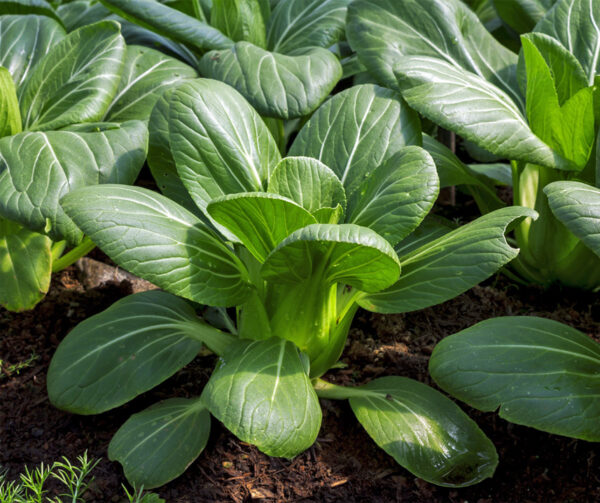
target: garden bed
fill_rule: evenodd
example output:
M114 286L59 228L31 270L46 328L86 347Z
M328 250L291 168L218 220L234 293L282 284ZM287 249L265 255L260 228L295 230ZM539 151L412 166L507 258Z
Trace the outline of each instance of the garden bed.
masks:
M265 456L252 446L240 442L215 420L209 444L194 464L181 477L156 491L169 503L213 501L314 501L499 502L600 501L600 461L594 444L547 434L507 423L492 413L481 413L463 406L496 445L501 460L494 478L472 487L458 490L440 488L417 479L380 450L356 422L347 403L322 400L324 419L317 443L305 453L290 461ZM76 267L72 267L55 277L49 296L32 311L18 314L0 311L0 353L4 361L0 390L0 465L8 471L8 479L15 478L24 467L53 462L65 456L73 460L85 451L94 458L102 458L94 472L95 478L85 500L89 502L122 501L124 480L119 464L106 460L106 449L113 434L130 415L165 397L198 395L209 377L213 357L201 356L162 385L114 411L87 417L68 414L53 407L47 399L45 384L46 370L57 345L78 322L100 311L139 286L117 276L100 286L81 282ZM358 384L383 375L404 375L432 385L427 372L427 361L436 343L442 338L490 317L506 315L535 315L562 321L600 340L600 299L582 291L554 288L546 291L533 287L518 287L499 276L445 304L415 313L386 316L358 312L343 359L350 367L329 372L327 379L347 385ZM10 366L32 359L31 366L7 375Z

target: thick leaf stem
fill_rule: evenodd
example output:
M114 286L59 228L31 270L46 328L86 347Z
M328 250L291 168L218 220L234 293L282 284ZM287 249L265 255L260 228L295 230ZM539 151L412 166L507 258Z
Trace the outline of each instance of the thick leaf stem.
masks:
M195 320L192 322L186 322L182 324L182 328L188 337L201 342L209 349L218 356L222 356L237 339L237 337L228 334L199 320Z
M313 386L319 398L322 398L336 400L344 400L356 397L363 397L374 394L373 393L358 387L345 387L333 384L318 378L313 380Z
M93 250L97 246L86 236L80 244L58 259L53 261L52 270L53 273L59 272L76 262L80 258L86 255Z

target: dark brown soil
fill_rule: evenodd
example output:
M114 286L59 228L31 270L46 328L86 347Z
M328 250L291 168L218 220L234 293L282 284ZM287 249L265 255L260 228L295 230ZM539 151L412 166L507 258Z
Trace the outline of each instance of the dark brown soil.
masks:
M356 421L347 404L323 400L324 421L317 444L293 461L270 458L234 438L215 420L208 448L183 476L157 491L168 503L225 501L380 502L589 502L600 501L600 461L595 444L554 436L507 423L496 416L466 409L496 444L501 460L494 478L468 489L452 490L436 487L415 478L375 446ZM0 359L4 360L5 375L0 378L0 464L14 479L23 467L52 462L65 455L72 460L87 450L90 456L102 459L94 473L96 478L85 498L89 502L121 501L124 494L120 487L125 482L119 465L106 460L106 449L112 435L129 415L160 399L173 396L198 396L210 373L213 361L211 357L200 357L161 386L117 410L96 416L74 416L55 409L46 399L44 374L58 342L81 320L104 309L131 290L128 281L85 290L72 267L56 277L48 297L32 312L13 314L0 310ZM427 369L428 357L439 339L493 316L533 314L560 320L599 339L600 335L600 301L596 295L565 289L542 290L516 287L499 277L438 307L403 315L383 316L359 312L343 359L349 367L331 372L328 378L338 382L358 384L381 375L403 375L431 384ZM6 377L7 366L24 361L33 354L38 356L31 367Z

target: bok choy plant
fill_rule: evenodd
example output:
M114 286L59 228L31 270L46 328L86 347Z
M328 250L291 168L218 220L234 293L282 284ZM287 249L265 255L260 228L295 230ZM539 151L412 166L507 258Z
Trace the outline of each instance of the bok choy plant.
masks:
M342 67L336 56L328 48L338 43L344 32L346 9L351 0L281 0L274 4L268 0L213 0L210 8L198 0L190 2L159 2L155 0L102 0L103 5L123 18L180 43L201 57L196 68L202 76L222 81L236 88L264 118L293 119L304 117L313 112L329 94L342 76ZM279 136L283 136L283 123L276 122L271 127Z
M118 185L97 185L74 190L62 198L61 207L88 237L122 267L164 289L132 295L77 326L60 344L50 364L47 381L50 400L58 407L78 414L97 414L119 406L164 381L195 358L203 344L220 357L200 397L167 399L133 415L111 439L108 456L121 463L129 481L152 489L180 475L202 451L209 435L211 413L239 438L271 456L293 458L313 444L321 426L320 398L348 400L357 418L377 444L408 470L434 484L456 487L477 483L492 474L498 461L494 447L475 423L450 400L429 386L403 377L384 377L357 387L339 387L321 377L340 360L357 307L384 313L406 312L441 303L486 279L518 254L505 240L505 231L523 218L536 216L531 209L514 207L497 210L453 231L426 219L440 188L433 158L421 147L420 121L395 92L373 85L355 86L334 96L317 110L299 132L284 159L263 119L236 90L216 80L200 79L179 85L159 100L150 118L154 139L149 162L161 159L174 196L187 189L186 205L196 204L194 213L168 197L141 188Z
M101 183L133 183L146 158L148 136L146 123L152 108L167 85L197 76L191 67L151 49L137 46L126 47L117 23L105 21L84 27L67 35L61 25L49 16L35 15L0 15L0 304L12 310L30 309L43 298L49 287L51 272L61 270L92 249L93 245L80 231L59 206L59 199L71 189ZM74 248L65 254L68 245Z
M377 79L389 87L400 90L409 105L426 117L494 155L511 161L514 203L535 209L541 215L538 220L525 219L517 228L515 235L521 253L512 265L525 280L546 285L556 281L579 288L594 289L600 287L600 263L598 257L574 234L572 229L557 219L543 190L550 182L575 180L593 187L598 186L596 147L598 126L596 77L598 73L600 46L600 0L560 0L540 19L533 32L522 36L522 49L519 57L498 43L465 4L457 0L397 0L358 0L349 7L348 37L362 62Z

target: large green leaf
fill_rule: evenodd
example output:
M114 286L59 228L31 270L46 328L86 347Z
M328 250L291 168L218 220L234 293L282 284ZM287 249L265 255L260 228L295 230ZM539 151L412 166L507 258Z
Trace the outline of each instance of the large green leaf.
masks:
M204 210L211 200L223 195L264 190L270 173L280 160L279 150L269 130L259 115L236 90L220 82L208 79L203 79L183 84L172 94L169 118L170 146L181 179L197 205Z
M12 311L19 311L33 308L44 296L49 289L52 265L51 246L52 242L47 236L27 230L15 223L0 218L0 305Z
M77 325L60 344L50 363L47 379L48 395L53 404L62 409L81 414L94 414L104 412L127 402L136 396L156 386L194 359L202 346L202 342L191 334L205 330L213 330L198 319L193 308L187 302L172 295L158 291L148 291L125 297L106 310Z
M588 85L593 85L595 76L600 72L600 0L559 0L543 19L536 25L536 31L542 32L555 38L570 52L574 54L581 64L588 78Z
M551 36L542 33L534 32L522 36L539 51L550 71L554 86L558 97L560 107L570 98L582 89L588 87L588 83L587 76L581 65L574 55L570 52L559 42ZM518 73L520 86L525 91L527 84L527 78L525 65L526 59L523 50L520 55Z
M44 57L53 46L65 37L65 30L55 21L45 16L15 16L0 16L0 40L11 42L0 44L0 65L9 70L17 87L21 85L40 59Z
M415 146L409 146L403 148L380 166L362 184L349 200L348 205L346 222L367 227L377 232L392 245L396 245L419 225L433 206L439 191L439 181L433 159L423 148Z
M548 198L548 202L554 216L561 222L576 236L598 255L600 255L600 189L583 183L571 181L553 182L545 187L544 191Z
M344 209L346 205L346 198L343 186L334 172L321 162L315 159L307 157L288 157L281 160L271 175L269 182L268 192L275 193L293 200L313 214L324 208L335 208L340 204Z
M103 5L125 19L164 36L191 46L196 50L222 49L230 46L234 43L219 31L206 23L186 14L154 0L101 0Z
M440 387L473 407L486 411L499 410L499 415L509 421L534 427L541 430L591 441L600 441L598 422L600 418L600 386L598 380L600 373L600 345L584 334L566 325L551 320L534 317L502 317L484 321L443 340L437 345L430 361L430 373Z
M318 399L309 379L298 349L292 342L274 337L270 339L240 345L225 356L211 377L202 396L212 414L225 424L228 429L242 440L257 446L263 452L272 456L292 458L311 446L315 441L321 425L321 412Z
M204 75L224 82L237 89L262 116L286 119L298 118L309 114L317 108L329 94L342 76L342 68L338 60L330 51L320 48L306 48L287 55L267 51L247 42L237 42L233 48L219 51L212 51L204 55L200 62L200 72Z
M481 217L474 221L433 240L401 257L402 274L397 282L386 290L363 297L358 301L361 306L371 311L387 313L398 313L416 310L441 303L454 297L467 290L492 275L518 255L519 250L511 247L507 242L505 235L507 228L526 217L536 218L537 213L527 208L515 206L497 210Z
M327 48L337 42L344 33L347 7L351 0L286 0L278 2L269 20L268 33L268 48L273 51L288 54L296 50L311 46Z
M458 68L439 59L427 57L406 57L401 61L396 70L403 96L410 105L426 117L495 154L511 159L540 164L545 166L566 168L570 165L537 137L531 130L516 105L506 93L477 75Z
M265 0L212 0L212 5L210 19L211 25L220 30L231 39L236 42L241 41L246 41L260 47L266 48L266 21L261 10L261 4Z
M19 94L24 130L52 130L73 124L101 120L117 90L119 84L125 53L125 42L121 35L118 23L110 21L104 21L76 30L55 45L30 73Z
M317 159L332 169L344 185L348 198L373 171L377 167L406 145L421 145L421 133L418 115L408 107L397 93L371 84L366 84L353 87L336 95L319 108L298 134L289 152L293 156L305 156Z
M242 263L226 245L194 215L164 196L142 188L114 185L103 185L76 190L62 199L62 206L66 212L84 232L113 260L120 266L170 292L201 303L219 306L232 306L243 302L249 294L250 288L247 272Z
M197 77L196 71L188 65L155 50L140 46L129 45L127 48L123 73L117 92L104 116L104 120L116 122L121 122L134 119L145 120L149 119L152 109L165 90L184 80L191 79Z
M108 450L109 460L121 462L126 477L131 484L149 489L161 486L181 475L203 450L209 438L211 421L209 413L201 399L172 398L158 403L130 417L116 433L110 443Z
M293 232L308 225L317 223L314 217L305 209L291 200L278 195L269 193L257 192L253 193L243 193L230 195L215 199L208 205L207 209L210 216L233 233L260 262L264 262L269 253L282 241Z
M82 233L60 208L59 199L71 190L85 186L103 183L121 183L130 184L134 182L144 162L148 140L146 127L142 121L129 121L120 125L108 123L88 126L92 133L81 127L74 131L26 132L0 139L0 212L4 217L18 222L32 230L46 233L55 240L66 239L75 245L82 239Z
M10 73L6 68L0 66L0 138L13 135L22 131L21 117L16 92L15 86Z
M197 212L198 208L178 175L175 162L170 149L169 134L169 117L170 99L176 89L176 85L166 90L157 101L151 113L148 125L149 133L149 139L147 163L159 189L165 195L192 212Z
M472 420L453 402L441 393L422 383L404 377L382 377L358 388L358 393L350 399L350 404L359 421L379 446L389 454L400 464L419 477L434 484L449 487L463 487L477 483L493 475L499 458L492 443Z
M458 71L467 70L499 87L518 104L522 104L515 72L518 57L495 40L467 5L459 0L358 0L350 4L347 31L350 43L358 54L361 61L380 82L388 87L397 88L397 83L393 73L397 64L406 56L422 56L439 58Z
M351 224L313 224L298 230L282 241L268 257L260 272L264 278L276 282L300 282L318 273L328 286L336 283L347 284L367 292L379 291L393 284L399 276L400 266L397 256L390 244L375 232L367 228Z
M21 15L36 15L47 16L61 23L60 17L56 13L52 5L45 0L3 0L0 3L0 15L14 14Z
M593 89L568 86L573 95L567 97L562 106L559 100L557 85L553 69L549 66L541 52L527 36L523 36L522 40L527 79L527 115L531 129L537 136L580 169L584 168L591 153L595 137L594 122Z

